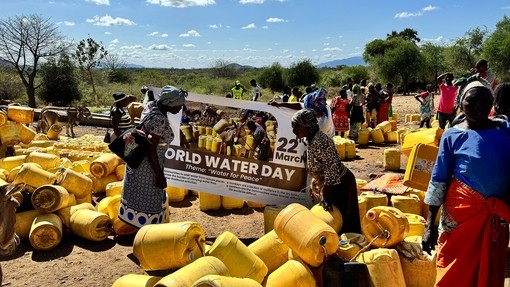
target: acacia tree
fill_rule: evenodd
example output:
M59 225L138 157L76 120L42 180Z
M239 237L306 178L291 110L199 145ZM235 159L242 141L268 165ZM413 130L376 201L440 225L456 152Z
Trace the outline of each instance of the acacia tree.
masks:
M282 66L277 62L273 63L270 67L266 68L261 72L259 77L259 81L262 86L266 86L269 87L272 92L279 91L283 90L284 86L283 73L284 70Z
M58 31L54 23L50 22L51 19L35 14L9 17L0 21L0 59L7 62L13 66L20 78L25 88L28 99L28 106L35 108L36 104L35 98L36 90L41 84L36 82L36 77L41 59L58 55L68 49L70 44Z
M437 80L438 75L445 71L446 67L445 62L444 52L445 48L441 46L435 45L429 42L430 43L426 43L420 47L421 53L423 57L423 69L421 69L422 76L424 80L428 83L434 83L437 88Z
M98 103L99 101L95 86L93 75L93 71L96 67L100 65L102 60L108 55L108 53L100 41L100 43L95 42L92 38L88 38L80 41L75 52L74 56L78 62L80 69L86 72L88 76L90 85L91 84L95 101Z
M496 28L494 32L488 37L483 46L483 55L488 62L490 67L495 71L499 78L503 81L510 81L510 57L508 57L508 51L510 51L510 18L504 16L504 18L496 24Z
M309 59L303 60L299 62L292 64L288 70L287 83L291 86L308 86L318 82L320 78L320 75L317 68L313 65Z
M58 59L50 58L46 63L42 64L41 69L42 86L38 93L40 98L47 103L52 103L52 105L61 106L68 106L74 101L79 101L81 98L81 94L78 88L78 81L75 72L75 67L71 61L69 55L63 52Z
M468 73L470 69L474 67L479 58L481 57L482 47L487 34L487 30L483 30L478 27L467 31L464 36L456 40L452 46L448 47L446 51L448 55L446 59L449 61L448 66L455 68L454 73L460 75Z

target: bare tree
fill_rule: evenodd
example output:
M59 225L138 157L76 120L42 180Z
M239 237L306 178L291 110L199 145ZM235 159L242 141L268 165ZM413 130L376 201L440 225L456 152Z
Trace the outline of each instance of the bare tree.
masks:
M117 54L108 54L105 58L105 65L107 69L114 70L126 68L127 64L126 61L122 60L120 56Z
M59 32L54 23L50 22L50 19L37 14L10 17L0 20L0 59L10 63L16 70L26 90L28 98L28 106L36 108L35 93L36 89L40 87L41 83L36 84L36 77L39 63L41 59L58 55L66 50L71 45Z
M85 40L81 40L77 47L74 55L78 62L80 69L87 72L88 77L93 90L93 95L97 104L99 101L97 93L95 87L93 75L93 71L96 67L100 65L102 60L106 57L108 53L100 41L100 43L95 42L91 37Z

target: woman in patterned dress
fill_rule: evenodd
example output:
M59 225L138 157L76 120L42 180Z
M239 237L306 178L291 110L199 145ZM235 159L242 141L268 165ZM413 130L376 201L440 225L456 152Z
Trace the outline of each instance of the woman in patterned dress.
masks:
M141 128L144 132L150 136L152 144L151 149L139 167L135 169L126 165L124 182L119 214L120 219L133 227L138 228L148 224L155 224L167 222L167 213L166 194L165 190L167 182L164 176L162 166L164 158L165 149L158 148L158 144L170 144L174 138L174 132L171 127L166 113L177 114L182 108L185 102L187 92L172 86L164 86L161 91L160 98L148 104L149 113L142 119Z
M335 128L336 135L340 135L340 137L344 137L345 132L349 130L349 106L350 102L347 96L347 91L348 87L344 86L340 91L338 96L334 97L331 104L332 108L331 107L332 113L333 121Z
M352 232L361 233L361 229L359 213L357 192L355 176L340 160L333 140L320 130L315 111L303 109L295 113L291 120L293 132L297 138L306 138L307 144L307 149L305 153L305 166L308 174L314 182L319 185L319 195L311 193L312 197L320 197L320 203L326 211L330 211L333 205L339 209L343 218L343 224L339 234L347 232Z

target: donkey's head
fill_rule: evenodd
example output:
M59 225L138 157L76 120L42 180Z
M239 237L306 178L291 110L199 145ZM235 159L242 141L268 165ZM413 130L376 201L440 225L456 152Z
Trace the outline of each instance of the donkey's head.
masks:
M0 187L0 255L8 255L13 253L16 247L19 243L19 239L15 233L15 225L16 219L15 215L16 211L20 204L16 198L15 194L19 192L19 195L24 187L24 183L18 184L7 184Z

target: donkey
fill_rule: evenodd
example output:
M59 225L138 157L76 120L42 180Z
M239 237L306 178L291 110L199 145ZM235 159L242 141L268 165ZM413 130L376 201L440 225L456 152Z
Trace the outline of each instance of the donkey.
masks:
M18 193L21 194L21 191L24 187L24 183L18 184L7 184L0 187L0 256L6 256L12 254L20 241L18 236L15 233L15 224L16 220L15 213L20 204L14 195ZM2 281L2 271L0 266L0 284Z
M79 106L76 108L69 108L61 110L57 108L47 107L43 108L40 113L40 117L37 128L37 131L46 133L53 124L57 124L66 127L66 135L74 138L75 134L73 128L81 119L86 118L91 118L92 114L88 108L84 106Z

